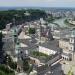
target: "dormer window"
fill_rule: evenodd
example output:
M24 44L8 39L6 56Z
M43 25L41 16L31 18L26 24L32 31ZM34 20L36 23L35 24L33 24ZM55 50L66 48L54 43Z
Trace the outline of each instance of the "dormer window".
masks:
M70 38L70 43L74 43L74 38Z
M74 49L73 45L72 47L71 45L70 50L73 51Z

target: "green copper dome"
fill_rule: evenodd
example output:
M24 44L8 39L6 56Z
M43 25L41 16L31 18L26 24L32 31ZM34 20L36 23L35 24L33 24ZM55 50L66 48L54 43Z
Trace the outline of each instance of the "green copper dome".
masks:
M17 35L17 29L13 29L11 30L12 34L13 35Z

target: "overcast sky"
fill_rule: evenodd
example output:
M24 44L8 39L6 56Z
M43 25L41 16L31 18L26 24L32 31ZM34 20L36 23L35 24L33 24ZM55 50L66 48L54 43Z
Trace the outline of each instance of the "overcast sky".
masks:
M75 0L0 0L0 6L28 6L26 7L31 6L33 6L38 7L36 6L43 7L75 7Z

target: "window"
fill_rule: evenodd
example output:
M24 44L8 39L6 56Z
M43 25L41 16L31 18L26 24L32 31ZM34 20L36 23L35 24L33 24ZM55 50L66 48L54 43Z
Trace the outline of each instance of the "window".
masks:
M63 57L62 57L63 59L65 58Z
M70 39L70 43L74 43L74 39Z
M72 50L73 50L73 47L69 48Z
M71 49L72 51L72 46Z
M72 38L71 41L72 43Z
M65 48L68 49L68 47Z

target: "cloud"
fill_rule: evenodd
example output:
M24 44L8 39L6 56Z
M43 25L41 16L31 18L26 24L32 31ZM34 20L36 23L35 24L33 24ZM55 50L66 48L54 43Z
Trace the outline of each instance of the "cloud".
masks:
M65 0L65 2L75 2L75 0Z
M57 6L61 7L60 6L64 7L67 6L67 7L69 6L73 6L74 8L75 4L75 0L0 0L0 6L44 6L42 7L48 6L46 7L53 6L51 7L55 6L53 7Z
M31 3L29 2L34 3L38 3L47 2L45 3L49 2L53 2L57 0L20 0L16 2L26 2L26 3L28 2Z

